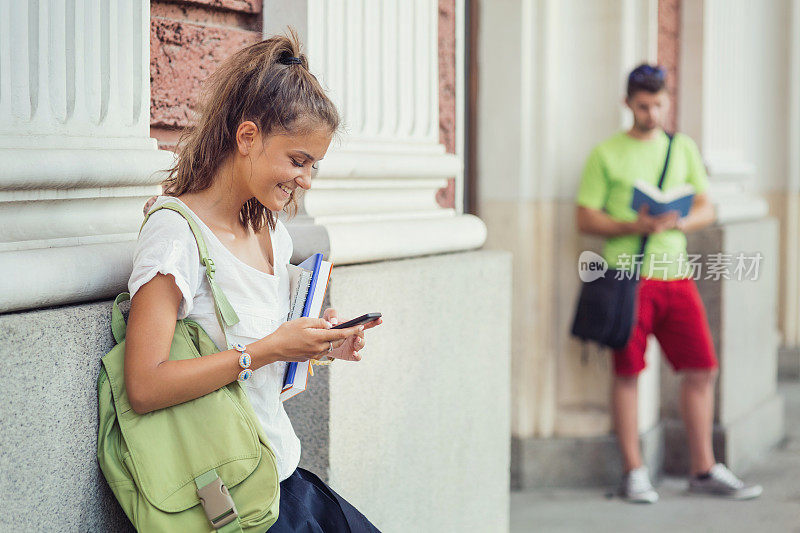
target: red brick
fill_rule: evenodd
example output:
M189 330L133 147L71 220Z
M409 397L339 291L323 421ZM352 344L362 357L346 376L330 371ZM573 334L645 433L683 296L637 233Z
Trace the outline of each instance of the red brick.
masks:
M455 153L456 101L456 40L455 17L455 0L439 0L438 12L439 84L439 118L440 142L444 144L448 153Z
M203 25L230 27L253 31L261 31L263 25L261 13L255 14L245 12L218 10L191 4L179 4L154 0L151 4L151 19L159 18L177 21L183 21Z
M439 119L440 143L444 144L448 153L455 153L456 133L456 51L455 0L439 0L438 11L438 53L439 75ZM455 203L455 195L454 178L450 178L446 187L438 190L436 196L437 203L444 208L453 208Z
M151 59L150 63L151 81L151 126L181 128L189 123L203 82L221 61L236 51L261 39L261 33L232 28L204 26L187 22L164 19L151 19Z
M260 13L262 9L262 0L178 0L174 3L183 4L193 4L218 9L251 13Z
M675 131L677 127L677 121L679 101L678 86L679 79L680 43L680 16L681 0L659 0L658 5L658 63L666 68L667 74L667 91L671 101L670 112L664 127L669 131Z

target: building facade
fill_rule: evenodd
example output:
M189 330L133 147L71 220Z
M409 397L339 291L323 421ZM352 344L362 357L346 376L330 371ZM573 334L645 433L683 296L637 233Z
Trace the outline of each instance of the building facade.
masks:
M344 317L378 309L386 318L380 334L372 335L362 365L338 364L316 374L310 390L288 406L304 448L302 463L319 473L385 531L405 531L410 523L431 531L508 529L510 254L480 250L486 234L484 222L460 209L463 186L464 1L244 0L20 2L0 1L0 210L0 388L22 392L0 396L3 432L0 495L23 530L42 526L42 515L61 529L104 531L126 528L96 465L96 378L100 358L110 347L110 298L125 290L144 201L158 192L180 128L190 122L198 87L219 61L237 49L293 25L301 35L313 71L328 90L344 116L344 131L327 155L297 217L286 222L295 243L295 261L321 250L336 265L329 289L330 302ZM79 496L65 507L64 478ZM38 454L28 452L43 433L49 436ZM19 346L36 346L36 358Z
M640 61L659 62L668 68L672 113L668 126L697 140L709 171L718 223L690 238L690 251L707 255L757 251L765 257L758 281L699 280L721 365L715 419L717 457L741 471L783 436L783 406L776 392L777 373L800 375L800 0L491 0L38 0L0 0L0 390L0 495L16 525L40 528L42 517L64 529L124 531L127 520L117 512L94 459L96 422L95 383L100 358L110 347L110 299L125 289L144 202L160 188L181 128L190 123L201 82L231 52L291 26L299 31L314 71L342 111L345 122L297 216L287 222L298 261L319 250L335 263L329 301L344 317L378 309L387 322L371 336L363 363L335 365L316 374L311 389L287 406L304 446L302 464L323 476L385 531L507 531L510 488L616 483L620 472L608 409L610 365L606 354L583 351L568 333L578 289L577 256L600 243L577 235L573 201L584 159L593 145L631 122L622 104L625 74ZM654 471L681 472L685 465L674 378L652 341L640 386L640 429L647 460ZM64 506L66 486L74 504Z

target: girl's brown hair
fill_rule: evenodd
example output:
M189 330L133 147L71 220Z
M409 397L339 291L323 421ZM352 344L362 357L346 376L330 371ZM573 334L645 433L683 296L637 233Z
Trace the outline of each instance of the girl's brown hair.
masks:
M251 120L258 126L263 137L275 133L296 133L310 127L327 126L333 134L339 127L339 117L337 110L314 75L308 69L308 58L301 53L299 40L294 30L289 29L288 36L275 36L240 50L225 60L207 80L200 100L197 121L183 130L178 145L179 160L169 170L163 185L165 194L172 196L204 190L211 186L215 174L222 163L236 148L236 130L243 121ZM244 205L240 213L240 223L245 227L250 226L257 232L267 223L271 229L275 228L276 216L255 198L250 198ZM293 192L284 210L291 215L297 210L296 199Z

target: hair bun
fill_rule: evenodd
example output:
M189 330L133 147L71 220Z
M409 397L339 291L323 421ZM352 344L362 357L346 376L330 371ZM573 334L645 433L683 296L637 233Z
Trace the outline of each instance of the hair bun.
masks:
M287 54L279 58L278 62L282 64L287 65L297 64L302 65L303 63L301 58L292 56Z

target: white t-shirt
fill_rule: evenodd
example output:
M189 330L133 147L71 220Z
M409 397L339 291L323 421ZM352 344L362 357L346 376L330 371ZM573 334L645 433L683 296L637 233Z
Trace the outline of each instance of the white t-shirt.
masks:
M274 276L260 271L244 263L225 247L199 217L177 198L160 196L151 209L168 202L176 202L182 205L198 224L206 244L208 252L216 265L215 279L240 319L239 323L227 328L228 340L246 345L272 333L285 321L289 310L289 289L287 269L293 250L292 241L284 225L278 220L275 230L270 232L274 259ZM138 289L158 274L172 274L182 295L177 319L188 318L195 321L204 329L219 348L224 350L227 345L215 313L210 287L200 260L195 239L188 224L180 214L164 208L151 216L140 233L135 252L133 270L127 285L132 299ZM286 362L277 362L258 368L244 385L253 407L275 452L280 480L288 478L298 466L301 452L300 442L279 398L282 386Z

